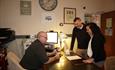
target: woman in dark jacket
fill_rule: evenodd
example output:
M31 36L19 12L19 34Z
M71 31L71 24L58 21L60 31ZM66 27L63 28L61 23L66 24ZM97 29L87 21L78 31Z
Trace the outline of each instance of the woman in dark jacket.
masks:
M83 61L83 62L88 63L94 63L98 65L98 66L102 66L106 57L105 55L104 46L105 40L104 35L101 33L100 28L95 24L97 23L88 23L86 26L86 30L90 36L91 37L89 43L87 51L87 54L89 58Z

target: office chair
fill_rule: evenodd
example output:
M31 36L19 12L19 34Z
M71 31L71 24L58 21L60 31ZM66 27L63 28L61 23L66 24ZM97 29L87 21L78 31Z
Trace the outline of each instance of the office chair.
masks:
M115 56L109 56L111 57L107 57L105 61L104 68L106 70L115 70Z
M11 52L8 52L7 56L8 64L8 69L11 70L27 70L25 69L19 64L20 60L15 53Z

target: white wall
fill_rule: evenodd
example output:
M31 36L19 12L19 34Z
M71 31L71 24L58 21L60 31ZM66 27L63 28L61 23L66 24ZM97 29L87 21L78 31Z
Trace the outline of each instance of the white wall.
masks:
M54 30L59 32L61 31L65 33L71 33L72 31L73 25L69 25L65 24L64 26L59 26L59 23L63 22L63 8L65 7L76 8L76 12L77 14L75 15L83 19L84 21L84 13L94 13L102 11L108 11L115 10L115 1L113 0L58 0L58 4L55 10L51 11L45 11L40 7L38 1L40 0L31 0L32 2L32 15L28 16L30 15L20 15L20 0L0 0L0 27L6 27L14 29L18 35L23 34L23 35L30 34L34 34L38 32L38 31L45 30L43 31ZM52 15L53 19L54 20L50 23L44 21L43 18L46 14L51 16ZM86 6L86 8L84 11L83 6Z
M104 0L104 2L102 2L102 5L104 5L103 9L104 11L115 10L115 0Z

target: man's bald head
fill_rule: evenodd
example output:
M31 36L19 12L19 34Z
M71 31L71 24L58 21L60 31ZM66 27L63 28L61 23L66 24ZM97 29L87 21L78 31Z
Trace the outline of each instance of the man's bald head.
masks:
M43 35L46 35L47 33L43 31L39 31L41 32L38 32L37 37L38 38Z
M40 31L37 35L38 40L42 43L44 43L42 44L46 43L47 39L47 33L43 31Z

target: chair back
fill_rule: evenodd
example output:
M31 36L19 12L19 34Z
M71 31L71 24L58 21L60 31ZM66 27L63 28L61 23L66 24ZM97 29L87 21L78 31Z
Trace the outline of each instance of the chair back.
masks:
M111 57L107 57L105 61L104 68L106 70L115 70L115 56L109 56Z
M8 62L8 66L9 70L27 70L25 69L19 64L20 60L15 53L11 52L8 52L7 57Z

